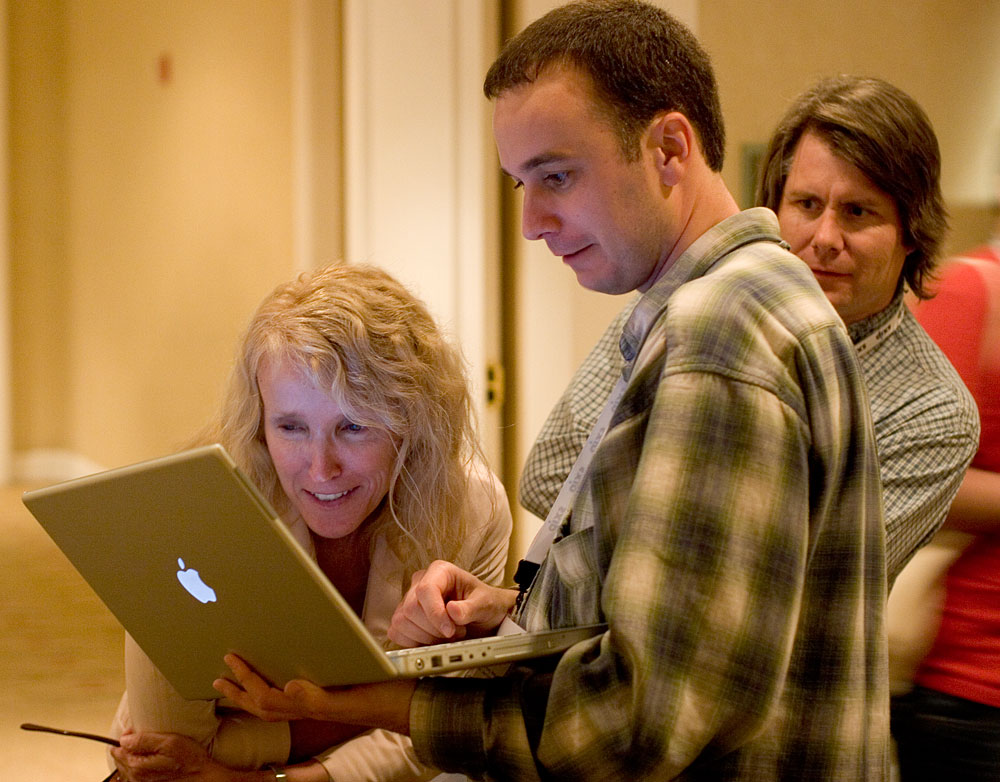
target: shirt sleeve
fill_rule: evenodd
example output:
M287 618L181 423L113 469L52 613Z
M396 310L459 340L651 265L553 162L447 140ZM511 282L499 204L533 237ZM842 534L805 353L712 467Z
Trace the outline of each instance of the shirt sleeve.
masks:
M954 260L946 266L942 273L933 298L919 302L914 308L914 316L952 363L975 398L980 398L980 373L979 364L989 309L989 295L981 274L972 264Z
M546 517L596 422L622 371L625 362L620 349L622 330L637 302L635 297L613 320L575 373L566 389L549 414L532 446L522 470L518 486L520 505L541 519Z
M338 782L349 780L353 782L421 782L431 779L440 773L438 769L424 764L417 757L409 738L385 730L373 730L335 747L316 758L326 770L331 780Z
M645 381L656 387L652 408L614 426L592 464L593 493L615 540L600 600L610 631L565 652L552 672L519 668L517 674L486 682L422 680L411 704L410 733L420 756L446 769L494 778L537 779L540 767L556 778L595 780L645 778L672 779L701 756L721 756L757 734L778 697L789 665L809 545L809 472L806 428L798 415L765 385L709 372L678 372Z
M942 397L928 399L908 399L904 420L913 420L915 425L897 425L890 431L881 431L878 438L887 538L886 564L890 585L915 552L930 540L941 525L978 446L978 430L958 423L966 421L960 408L947 405ZM955 368L974 398L981 384L980 359L983 333L988 311L988 296L981 274L972 264L952 260L945 268L935 289L935 297L914 304L913 314Z
M878 441L886 530L886 569L890 585L919 548L928 543L941 526L965 475L965 471L976 452L978 438L965 427L956 425L955 417L949 415L936 422L933 412L928 410L919 427L903 427L894 432L882 433Z

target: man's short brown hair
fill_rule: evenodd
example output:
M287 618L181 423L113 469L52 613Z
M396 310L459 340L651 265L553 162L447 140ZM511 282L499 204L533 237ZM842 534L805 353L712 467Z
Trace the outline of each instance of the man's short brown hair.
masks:
M578 68L590 77L598 100L597 108L608 118L619 139L625 159L637 159L639 137L658 113L675 110L688 118L698 136L706 162L713 171L721 171L724 157L725 133L716 83L709 57L692 33L666 11L637 0L585 0L558 7L529 25L506 43L485 77L484 92L491 100L510 89L533 81L547 66L566 65Z

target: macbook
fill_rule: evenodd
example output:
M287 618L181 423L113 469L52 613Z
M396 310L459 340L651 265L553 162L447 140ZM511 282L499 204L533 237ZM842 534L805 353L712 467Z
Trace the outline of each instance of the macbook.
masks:
M279 687L294 678L304 678L326 687L436 674L557 653L606 629L602 625L465 640L408 650L385 651L307 553L298 545L271 506L217 443L24 493L23 502L108 608L180 694L190 699L219 697L211 682L231 674L222 659L230 651L247 660L261 675Z

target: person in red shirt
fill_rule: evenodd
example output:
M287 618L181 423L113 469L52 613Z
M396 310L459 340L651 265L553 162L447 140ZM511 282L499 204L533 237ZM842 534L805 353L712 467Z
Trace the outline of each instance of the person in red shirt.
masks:
M992 242L954 259L943 269L936 297L915 305L915 316L956 367L978 404L981 418L980 447L957 494L946 521L946 527L974 534L973 540L946 573L945 600L939 629L932 647L916 671L913 690L893 699L892 722L902 782L921 780L1000 780L1000 223Z

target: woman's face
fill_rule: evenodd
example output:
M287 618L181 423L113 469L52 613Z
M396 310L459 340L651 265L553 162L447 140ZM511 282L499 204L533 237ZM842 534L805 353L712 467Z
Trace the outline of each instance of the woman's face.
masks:
M263 422L266 444L284 492L313 533L324 538L342 538L358 530L378 507L387 493L395 456L394 444L388 433L355 424L327 394L313 385L297 366L283 362L266 362L257 376L263 404Z

